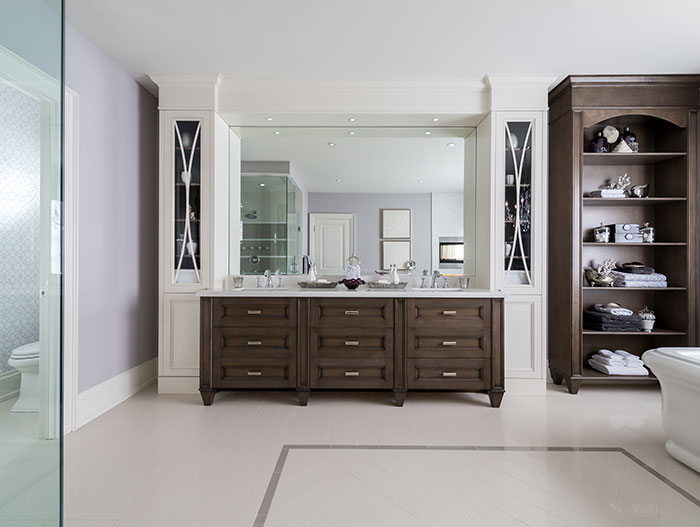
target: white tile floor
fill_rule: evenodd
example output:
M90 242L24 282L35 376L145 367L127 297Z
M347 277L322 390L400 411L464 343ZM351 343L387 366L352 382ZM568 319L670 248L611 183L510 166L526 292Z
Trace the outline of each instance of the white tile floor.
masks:
M198 396L158 396L151 387L66 438L66 527L251 527L255 519L284 444L339 445L417 445L622 447L699 499L700 476L666 455L660 419L660 393L655 388L629 388L585 387L574 397L554 386L545 397L506 396L500 409L489 408L486 396L448 393L409 394L404 408L395 407L390 393L312 393L308 408L297 406L295 393L219 393L213 406L203 407ZM334 450L332 459L295 449L289 455L265 525L271 527L294 525L286 522L282 511L292 501L305 504L294 513L307 516L307 525L343 525L344 510L359 510L368 518L365 525L399 526L408 525L527 525L527 518L547 516L513 517L513 501L506 490L476 504L465 517L464 509L440 509L461 486L456 483L447 490L430 484L428 491L441 490L442 494L422 503L424 508L395 513L374 501L377 493L366 490L383 482L400 474L408 496L419 496L427 480L420 475L430 470L434 479L468 484L478 467L478 477L494 477L492 471L502 471L495 480L507 485L521 485L526 468L548 467L543 474L530 470L548 489L566 493L566 487L558 485L556 470L562 463L581 480L600 476L590 470L605 464L624 475L618 493L605 494L611 506L629 504L631 495L641 496L640 507L627 511L644 519L652 516L643 506L669 503L679 497L648 473L633 477L640 469L619 453L593 454L562 454L520 455L511 453L433 452L410 451L376 456L364 465L349 459L356 469L369 471L363 478L337 478L313 477L301 469L309 488L287 482L304 460L314 459L313 464L347 462L353 451ZM599 513L597 501L588 511L585 502L568 496L583 518L603 518L586 525L622 525ZM561 515L561 501L540 497L540 514ZM328 487L351 500L306 499ZM426 523L403 521L416 513L422 513ZM661 522L648 525L685 525ZM336 520L328 521L329 509ZM395 458L405 461L395 467Z

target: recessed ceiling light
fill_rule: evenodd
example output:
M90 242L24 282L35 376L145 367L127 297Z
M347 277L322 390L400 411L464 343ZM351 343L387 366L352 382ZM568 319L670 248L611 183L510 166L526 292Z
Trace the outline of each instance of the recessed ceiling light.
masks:
M419 183L423 183L423 179L420 179L416 181Z
M350 122L355 122L356 120L356 118L355 117L351 117L347 120Z
M426 135L430 135L433 133L430 131L425 131L424 134Z
M266 121L273 121L273 118L272 117L268 117L267 116Z
M355 135L356 132L351 130L351 131L348 132L350 136L351 135Z
M336 179L336 182L342 182L342 179Z
M327 145L327 146L332 147L336 146L336 143L332 142L328 142Z
M453 142L447 143L447 146L450 147L454 147L455 145L455 143Z
M264 187L265 185L265 183L260 183L259 185L260 187Z
M435 117L431 120L434 122L437 122L441 119L437 117Z
M280 131L277 130L275 131L274 132L275 135L280 135Z

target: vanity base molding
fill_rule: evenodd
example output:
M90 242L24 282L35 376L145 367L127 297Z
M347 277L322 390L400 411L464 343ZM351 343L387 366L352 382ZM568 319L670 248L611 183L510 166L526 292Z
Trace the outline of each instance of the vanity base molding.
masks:
M200 363L200 391L204 405L211 405L218 390L297 390L300 406L306 406L311 390L393 390L396 406L403 406L408 391L462 391L488 394L492 407L499 407L504 394L503 298L396 298L336 297L316 298L294 297L257 298L251 297L201 297Z

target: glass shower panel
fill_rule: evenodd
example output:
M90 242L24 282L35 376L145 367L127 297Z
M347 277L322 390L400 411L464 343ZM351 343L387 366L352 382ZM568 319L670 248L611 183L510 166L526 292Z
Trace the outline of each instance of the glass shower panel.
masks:
M293 179L288 178L287 201L287 206L288 210L287 215L287 231L288 235L287 244L287 275L301 274L302 240L301 236L302 232L301 222L302 216L302 192Z
M62 188L62 120L63 92L62 76L63 2L55 0L26 0L0 3L0 189L0 350L0 527L38 525L45 527L61 525L62 471L61 389L62 245L63 213Z

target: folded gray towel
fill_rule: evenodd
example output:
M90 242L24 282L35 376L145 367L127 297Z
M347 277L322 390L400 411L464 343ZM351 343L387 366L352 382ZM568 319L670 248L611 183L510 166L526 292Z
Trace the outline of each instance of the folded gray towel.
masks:
M668 286L667 281L620 281L616 280L612 283L614 287L644 288L664 288Z
M660 273L645 274L627 273L613 270L615 271L611 271L611 276L617 281L657 281L667 281L667 276Z

